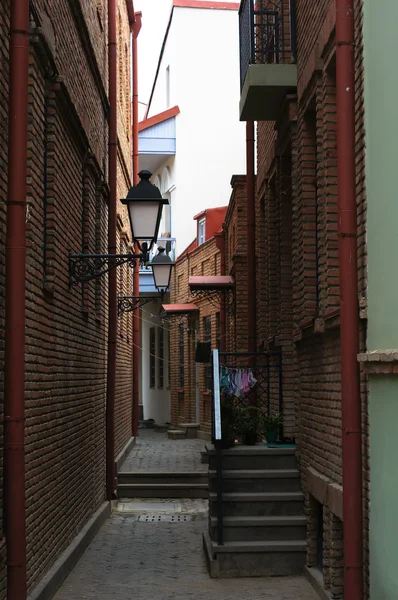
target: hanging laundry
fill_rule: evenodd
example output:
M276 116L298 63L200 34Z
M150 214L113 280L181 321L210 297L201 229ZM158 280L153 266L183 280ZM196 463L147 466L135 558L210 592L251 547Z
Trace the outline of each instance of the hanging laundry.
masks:
M220 391L229 396L236 396L234 397L239 398L248 393L256 385L257 381L251 369L241 368L231 368L223 366L220 369Z

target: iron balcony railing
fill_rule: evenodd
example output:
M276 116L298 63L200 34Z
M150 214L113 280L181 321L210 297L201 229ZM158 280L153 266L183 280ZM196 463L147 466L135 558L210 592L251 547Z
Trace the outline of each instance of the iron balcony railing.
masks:
M152 268L150 264L152 260L156 255L158 251L158 247L160 246L165 248L165 251L172 261L176 261L176 238L165 237L157 238L157 242L150 251L148 261L144 264L140 265L140 273L145 273L152 272Z
M247 71L250 64L291 64L296 62L296 33L295 0L242 0L239 12L240 54L240 80L242 89Z

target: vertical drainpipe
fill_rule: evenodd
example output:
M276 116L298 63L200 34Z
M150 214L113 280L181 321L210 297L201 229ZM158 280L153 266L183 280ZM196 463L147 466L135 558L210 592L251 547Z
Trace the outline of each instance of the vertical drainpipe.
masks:
M248 300L247 304L248 316L248 353L256 353L256 258L255 235L255 195L254 140L254 122L248 121L246 125L246 188L247 198L246 202L247 218L247 273L248 289L247 294Z
M338 225L339 247L340 291L341 381L342 385L342 434L343 468L344 596L352 600L362 600L363 594L362 489L362 453L360 380L357 358L359 342L359 327L357 261L357 217L356 194L355 137L355 39L353 0L336 0L336 75L337 97L337 152L338 174Z
M117 193L117 73L116 0L108 0L108 64L110 112L109 117L109 185L110 191L108 225L108 254L117 254L117 242L116 229L117 207L116 203ZM109 272L108 331L107 397L106 402L106 488L108 501L113 498L115 486L114 453L115 449L114 416L115 403L116 375L117 327L117 273L115 268Z
M26 203L28 89L29 61L29 0L21 0L17 2L11 2L9 59L9 112L7 222L5 255L6 265L5 294L6 305L5 316L4 446L4 484L5 532L7 544L7 600L25 600L27 592L26 548L25 481L25 286L26 252Z
M138 173L139 169L138 129L138 43L137 39L141 28L141 11L135 14L135 21L133 25L133 117L132 121L133 125L133 184L136 185L139 181ZM139 362L140 330L140 316L138 310L133 310L133 399L132 422L132 436L138 436L139 410ZM137 260L133 273L133 296L139 296L139 264ZM138 252L138 246L134 250Z
M216 246L220 253L220 275L223 276L226 274L226 268L225 245L225 233L224 229L221 231L216 233L214 237L215 237ZM226 348L226 313L225 300L223 296L221 300L220 313L220 351L224 352Z

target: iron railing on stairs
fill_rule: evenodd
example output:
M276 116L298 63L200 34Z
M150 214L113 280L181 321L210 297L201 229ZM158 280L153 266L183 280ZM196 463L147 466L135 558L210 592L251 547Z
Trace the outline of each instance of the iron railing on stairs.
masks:
M220 369L237 370L249 369L256 381L255 385L250 391L242 392L239 396L234 398L234 404L241 408L255 406L269 416L273 413L278 412L283 416L283 385L282 354L278 352L244 353L240 352L221 353L217 350L212 350L213 397L212 406L212 441L215 447L216 457L217 503L217 544L223 546L223 448L225 440L223 440L222 399L223 393L220 392ZM279 439L283 440L283 424L279 431Z

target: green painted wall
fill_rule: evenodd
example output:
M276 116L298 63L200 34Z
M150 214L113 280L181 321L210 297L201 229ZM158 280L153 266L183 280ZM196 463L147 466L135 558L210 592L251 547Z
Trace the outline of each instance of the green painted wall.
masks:
M371 600L391 600L398 599L398 464L397 456L398 420L398 378L384 377L372 377L369 405L371 438L371 452L370 471L371 475L370 526L370 542Z
M398 19L398 0L364 0L364 57L365 79L366 169L367 203L368 284L368 327L367 350L398 349L398 121L398 71L396 65L398 53L398 37L395 30ZM398 462L397 458L398 420L398 377L380 375L369 378L370 454L371 499L370 504L370 570L371 600L398 600Z
M368 249L368 349L398 349L398 153L398 72L397 67L398 45L397 27L398 19L398 0L364 0L364 55L365 77L365 107L367 155L366 160L366 173L368 221L367 225Z

